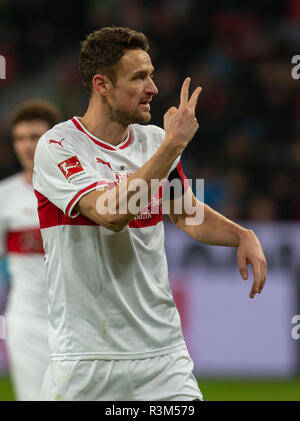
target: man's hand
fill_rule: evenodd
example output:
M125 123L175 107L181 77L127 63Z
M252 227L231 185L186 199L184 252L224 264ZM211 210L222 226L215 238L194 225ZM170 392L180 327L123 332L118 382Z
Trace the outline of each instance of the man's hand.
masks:
M180 97L180 104L178 108L172 107L168 110L164 116L164 127L166 134L165 142L169 143L171 147L178 149L180 155L192 139L196 132L199 126L195 114L195 110L198 98L202 90L202 87L197 87L189 99L189 87L191 79L190 78L186 78L182 85Z
M265 285L267 273L267 265L263 250L261 244L259 240L252 230L245 230L241 237L240 243L237 250L237 258L240 271L243 279L246 280L248 279L248 275L247 264L251 264L254 278L251 290L249 294L250 298L254 298L255 294L259 293L260 294Z

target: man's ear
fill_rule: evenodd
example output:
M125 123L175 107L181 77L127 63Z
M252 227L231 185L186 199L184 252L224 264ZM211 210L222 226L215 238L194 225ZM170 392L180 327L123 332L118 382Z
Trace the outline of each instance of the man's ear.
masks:
M98 93L103 96L107 96L109 94L110 86L109 79L104 75L100 74L96 74L93 78L93 85L94 91Z

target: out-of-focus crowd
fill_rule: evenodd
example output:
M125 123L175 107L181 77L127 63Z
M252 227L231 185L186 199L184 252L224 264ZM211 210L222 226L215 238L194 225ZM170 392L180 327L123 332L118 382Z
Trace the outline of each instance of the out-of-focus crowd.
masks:
M152 103L152 123L162 126L164 112L172 105L178 105L181 84L186 75L192 76L192 88L198 85L203 87L197 112L200 129L181 159L187 178L201 178L205 180L205 202L234 220L247 219L258 221L300 219L300 81L292 78L292 57L300 53L300 0L253 0L249 2L234 0L215 2L208 0L78 0L74 2L51 2L40 0L1 0L0 5L0 52L7 60L7 80L0 80L0 147L0 180L20 169L12 152L9 130L9 117L12 110L22 100L33 97L42 97L52 101L60 107L66 119L74 115L82 115L88 103L88 98L81 85L78 72L79 42L90 32L103 26L127 26L144 32L150 40L152 61L155 67L154 79L160 91Z

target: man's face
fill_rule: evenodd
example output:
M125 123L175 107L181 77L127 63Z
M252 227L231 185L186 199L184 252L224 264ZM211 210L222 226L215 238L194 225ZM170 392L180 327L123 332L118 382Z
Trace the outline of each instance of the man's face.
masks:
M144 51L140 49L133 49L125 52L117 66L116 73L116 82L110 86L109 94L106 98L109 105L112 119L126 125L134 123L146 123L151 119L150 108L150 104L152 97L158 93L157 88L153 81L152 76L154 70L149 55Z
M42 120L33 120L31 121L20 121L19 123L15 124L12 130L13 142L13 146L18 159L21 165L25 170L29 171L33 171L34 161L34 154L37 143L39 139L49 128L48 123Z

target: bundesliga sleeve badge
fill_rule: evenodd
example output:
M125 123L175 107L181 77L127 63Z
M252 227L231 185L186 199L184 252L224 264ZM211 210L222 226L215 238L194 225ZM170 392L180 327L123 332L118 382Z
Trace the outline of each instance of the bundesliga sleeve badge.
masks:
M84 170L77 156L74 156L58 164L58 166L61 171L67 180L69 180L69 178L75 174L82 172L84 172Z

